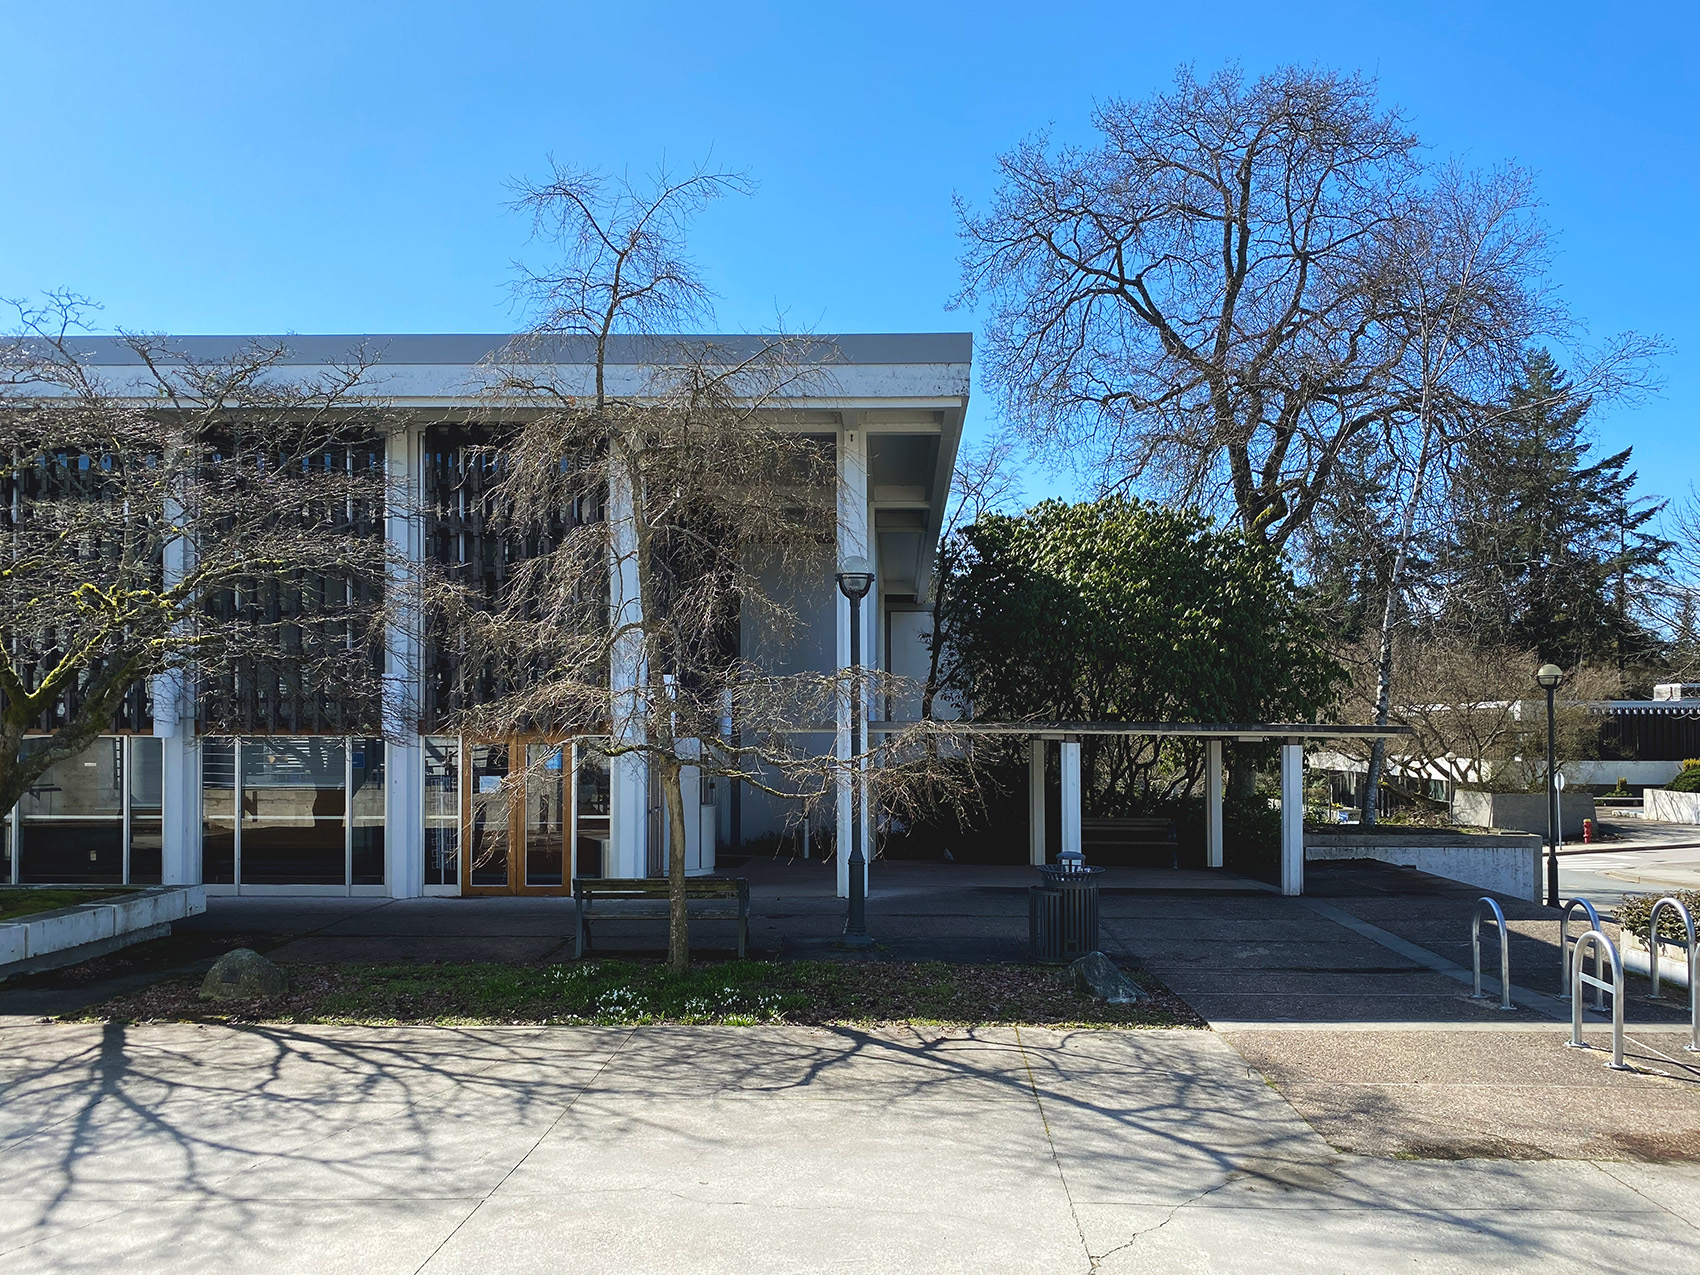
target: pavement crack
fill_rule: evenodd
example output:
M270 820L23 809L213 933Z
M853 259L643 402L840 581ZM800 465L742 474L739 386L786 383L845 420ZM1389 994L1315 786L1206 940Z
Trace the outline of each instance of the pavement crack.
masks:
M579 1098L595 1084L636 1033L637 1027L629 1028L615 1047L600 1064L593 1075L582 1084L549 1125L497 1183L482 1195L468 1212L443 1238L414 1270L413 1275L420 1275L435 1259L444 1248L477 1213L522 1167L572 1110Z
M1700 1231L1700 1225L1688 1217L1661 1201L1649 1196L1633 1183L1613 1172L1606 1162L1595 1162L1595 1167L1609 1177L1618 1182L1659 1210L1676 1218L1692 1230Z
M1238 1171L1231 1171L1221 1182L1175 1204L1161 1220L1155 1224L1136 1231L1123 1243L1096 1255L1089 1254L1090 1270L1096 1272L1104 1260L1137 1244L1142 1238L1166 1227L1180 1211L1195 1204L1230 1185L1241 1176Z
M1052 1159L1087 1262L1087 1274L1092 1275L1097 1269L1097 1260L1092 1257L1088 1240L1065 1173L1061 1164L1056 1145L1038 1089L1031 1062L1018 1025L1013 1028L1017 1045L1028 1080L1030 1089Z

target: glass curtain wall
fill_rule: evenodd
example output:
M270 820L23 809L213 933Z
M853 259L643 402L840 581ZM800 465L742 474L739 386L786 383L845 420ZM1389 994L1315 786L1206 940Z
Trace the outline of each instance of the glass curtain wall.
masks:
M260 736L202 740L203 879L206 883L252 886L383 886L385 877L383 740L334 736Z
M158 884L161 879L160 840L160 803L161 741L148 736L103 736L78 755L56 761L34 783L6 819L0 854L0 881L17 880L26 883ZM48 739L38 736L23 741L26 752L47 747Z

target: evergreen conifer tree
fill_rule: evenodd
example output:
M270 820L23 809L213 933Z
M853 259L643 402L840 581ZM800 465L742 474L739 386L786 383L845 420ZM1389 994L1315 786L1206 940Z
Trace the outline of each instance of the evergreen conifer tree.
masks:
M1451 627L1473 632L1482 644L1538 651L1540 658L1568 668L1587 661L1615 663L1619 670L1656 650L1657 639L1638 618L1635 600L1642 582L1659 570L1673 545L1650 527L1664 504L1632 495L1637 475L1629 469L1630 447L1590 463L1590 440L1585 423L1592 399L1575 393L1552 355L1542 348L1527 355L1521 377L1508 389L1506 409L1463 441L1453 482L1456 525L1440 557Z

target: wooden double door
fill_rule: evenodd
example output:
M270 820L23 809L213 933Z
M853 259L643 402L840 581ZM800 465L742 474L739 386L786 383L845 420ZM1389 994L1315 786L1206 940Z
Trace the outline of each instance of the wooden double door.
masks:
M562 894L571 892L577 827L574 742L503 741L471 744L465 750L464 790L467 794L462 841L461 890L467 894Z

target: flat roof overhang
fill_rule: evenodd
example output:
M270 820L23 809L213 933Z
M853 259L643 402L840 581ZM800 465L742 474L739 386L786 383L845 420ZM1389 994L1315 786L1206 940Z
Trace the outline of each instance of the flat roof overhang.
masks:
M1085 735L1201 738L1261 742L1285 739L1397 738L1414 734L1409 726L1338 725L1307 723L1201 723L1121 722L973 722L940 721L936 724L962 734L999 735L1059 739ZM872 721L867 725L870 733L897 733L920 723L912 721Z

